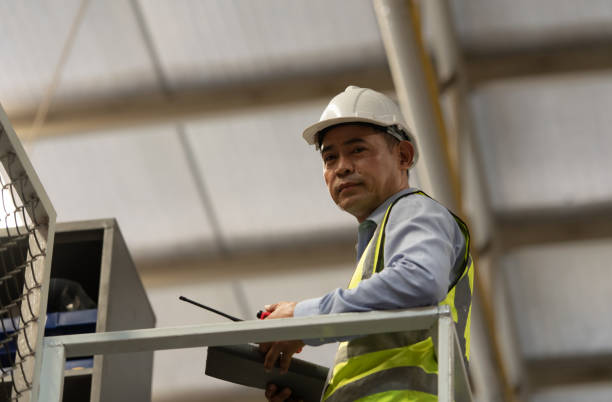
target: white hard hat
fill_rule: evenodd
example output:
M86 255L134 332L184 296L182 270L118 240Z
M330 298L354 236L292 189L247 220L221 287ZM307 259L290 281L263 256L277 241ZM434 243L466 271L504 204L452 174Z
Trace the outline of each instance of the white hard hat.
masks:
M387 128L387 133L400 140L409 140L414 146L414 155L411 167L416 163L418 156L417 144L413 132L406 123L399 108L395 102L385 95L372 89L349 86L344 91L333 98L323 112L318 122L306 128L303 133L303 138L311 145L317 145L317 134L325 129L338 124L356 122L368 123Z

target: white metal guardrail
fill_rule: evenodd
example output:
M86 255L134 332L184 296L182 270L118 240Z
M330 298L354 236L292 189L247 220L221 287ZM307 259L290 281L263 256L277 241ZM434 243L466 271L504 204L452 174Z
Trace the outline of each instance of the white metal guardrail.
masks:
M267 342L281 340L331 338L360 334L364 335L376 333L431 329L437 344L438 368L438 390L440 402L464 402L472 401L471 391L452 317L447 305L406 310L338 314L287 319L261 320L189 326L146 329L49 337L44 338L43 359L38 402L60 402L62 398L65 359L69 357L99 354L121 353L208 346L217 346Z

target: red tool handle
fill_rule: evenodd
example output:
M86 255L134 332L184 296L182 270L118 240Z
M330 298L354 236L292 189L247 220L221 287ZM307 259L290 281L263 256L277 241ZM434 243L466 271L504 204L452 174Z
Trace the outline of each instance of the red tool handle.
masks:
M271 314L271 313L267 311L263 311L261 310L257 312L257 318L262 320L266 318Z

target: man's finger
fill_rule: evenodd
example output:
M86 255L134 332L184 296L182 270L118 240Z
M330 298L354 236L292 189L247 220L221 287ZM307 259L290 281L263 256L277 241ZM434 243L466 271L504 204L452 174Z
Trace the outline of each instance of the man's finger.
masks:
M284 352L280 357L280 365L281 373L285 374L288 370L291 362L292 354L294 353L288 353Z
M268 352L271 347L273 343L272 342L269 342L265 343L259 344L259 350L264 354Z
M281 351L280 345L278 343L274 343L271 347L266 354L264 362L264 367L265 369L270 370L273 368L275 363L278 359L280 355Z
M277 308L279 303L276 303L272 304L266 305L265 304L264 309L269 312L273 312Z

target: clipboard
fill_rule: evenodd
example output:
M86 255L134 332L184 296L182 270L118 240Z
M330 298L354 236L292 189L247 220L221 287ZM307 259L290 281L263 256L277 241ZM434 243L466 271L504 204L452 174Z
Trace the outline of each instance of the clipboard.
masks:
M270 383L276 384L280 388L289 387L292 391L292 397L300 398L307 402L319 402L327 379L328 368L296 358L292 358L289 370L286 374L280 374L280 370L277 366L267 373L263 368L264 356L255 345L248 344L246 345L220 346L208 348L206 363L205 374L212 377L242 385L263 389Z

